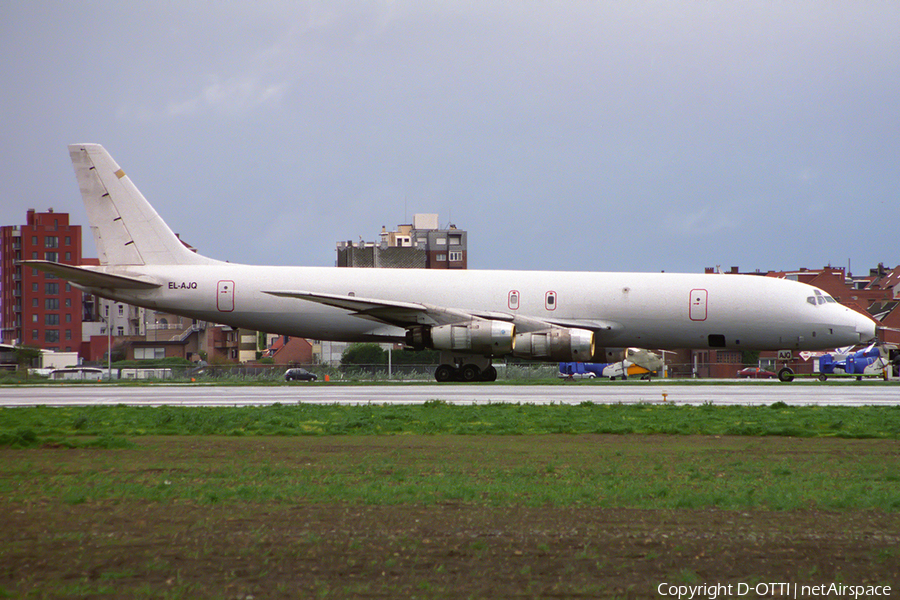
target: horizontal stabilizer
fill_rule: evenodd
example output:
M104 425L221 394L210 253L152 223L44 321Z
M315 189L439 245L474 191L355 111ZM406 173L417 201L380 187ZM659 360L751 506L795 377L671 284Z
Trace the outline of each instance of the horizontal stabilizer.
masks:
M36 260L31 260L20 263L25 266L29 266L44 272L53 274L65 279L82 288L105 289L147 289L160 288L161 284L137 278L99 272L89 269L50 261Z

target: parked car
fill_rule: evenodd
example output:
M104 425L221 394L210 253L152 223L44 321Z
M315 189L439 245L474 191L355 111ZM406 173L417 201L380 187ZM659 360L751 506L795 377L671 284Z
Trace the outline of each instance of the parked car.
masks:
M736 376L747 378L773 378L777 377L777 374L758 367L748 367L738 371Z
M288 381L300 380L305 381L316 381L318 376L302 368L289 368L285 373L285 380Z

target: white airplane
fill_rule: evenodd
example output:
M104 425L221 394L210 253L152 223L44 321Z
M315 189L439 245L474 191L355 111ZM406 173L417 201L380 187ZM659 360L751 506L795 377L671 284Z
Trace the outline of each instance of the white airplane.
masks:
M27 265L60 276L84 291L114 300L230 326L315 339L354 342L404 342L410 347L440 349L442 365L435 372L436 380L495 380L497 373L490 359L508 355L543 361L608 362L614 348L714 348L744 350L816 350L866 342L875 338L876 326L873 320L845 307L817 288L793 281L748 275L384 269L254 266L222 262L190 251L176 236L101 145L79 143L68 147L95 239L101 266L75 266L40 260L24 261Z

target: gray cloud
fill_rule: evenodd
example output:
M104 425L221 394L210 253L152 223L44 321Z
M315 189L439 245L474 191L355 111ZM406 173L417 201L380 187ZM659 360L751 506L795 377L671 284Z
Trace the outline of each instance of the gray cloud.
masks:
M0 9L0 49L8 59L0 67L7 92L3 97L7 199L0 206L2 223L20 223L27 207L64 209L86 222L64 147L71 142L103 143L170 224L204 252L227 260L283 264L332 264L335 240L373 237L415 212L434 212L470 231L470 265L481 268L546 268L695 271L716 263L766 268L900 261L891 235L874 235L900 196L900 140L896 107L900 105L900 8L891 3L640 2L577 3L261 2L251 3L9 3ZM644 255L620 248L648 248Z

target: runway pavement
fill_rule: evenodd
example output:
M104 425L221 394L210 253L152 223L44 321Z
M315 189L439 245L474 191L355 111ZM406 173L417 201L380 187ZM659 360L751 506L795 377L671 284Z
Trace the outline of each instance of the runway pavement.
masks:
M835 385L822 385L811 382L776 383L764 382L748 382L740 384L699 384L656 381L622 384L511 385L485 384L413 384L350 386L322 383L275 386L219 386L210 384L125 386L105 385L57 385L0 387L0 406L9 407L42 405L51 406L129 405L136 406L243 406L302 403L323 404L418 404L434 399L456 404L516 403L541 404L557 403L576 404L583 402L606 403L654 403L736 405L766 405L781 401L790 405L876 405L889 406L900 405L900 386L880 384L876 382L845 382Z

